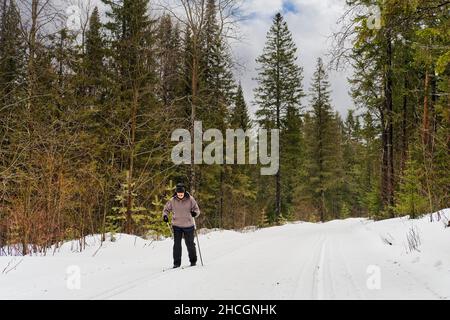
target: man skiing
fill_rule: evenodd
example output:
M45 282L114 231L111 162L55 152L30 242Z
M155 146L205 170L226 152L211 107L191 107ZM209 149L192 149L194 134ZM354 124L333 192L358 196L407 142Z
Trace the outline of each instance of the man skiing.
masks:
M163 219L167 224L169 220L168 214L172 211L172 223L174 242L173 250L174 268L181 267L182 248L181 241L184 234L185 243L187 247L191 266L195 266L197 261L196 247L194 242L195 232L195 223L194 219L200 215L200 211L197 203L193 196L186 191L184 184L180 183L176 185L175 194L166 204L163 210Z

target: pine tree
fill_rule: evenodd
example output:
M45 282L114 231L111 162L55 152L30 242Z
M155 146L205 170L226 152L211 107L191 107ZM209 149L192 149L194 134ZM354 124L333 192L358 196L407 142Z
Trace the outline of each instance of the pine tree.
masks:
M305 157L305 143L303 137L303 130L304 128L300 113L297 108L289 107L287 111L286 116L283 120L283 131L281 132L280 143L283 147L283 153L280 155L281 169L284 174L284 178L282 182L282 200L284 204L282 211L285 216L292 216L292 212L294 209L294 204L298 197L298 186L302 184L301 173L301 169L304 165Z
M302 69L296 64L297 56L297 49L287 25L280 13L277 13L273 19L273 23L267 35L263 54L256 59L259 65L257 78L258 86L255 90L255 101L258 106L256 114L260 126L267 129L283 129L283 120L288 116L288 111L292 114L293 110L298 110L300 106L300 100L303 95L301 83L302 79ZM281 177L281 168L276 175L275 198L275 212L276 216L280 216L282 212ZM280 154L285 153L281 145Z
M364 204L365 189L364 180L365 167L364 158L364 148L361 127L359 117L354 115L354 110L349 110L345 123L343 125L342 135L343 139L342 143L343 153L343 200L347 210L349 211L349 215L361 216L365 213Z
M155 235L157 240L161 234L166 237L170 235L170 231L167 225L161 218L163 210L165 204L156 194L152 202L153 210L150 211L150 215L147 226L150 235ZM166 197L164 200L168 201L171 198Z
M225 166L225 172L224 191L226 195L225 212L229 220L229 225L236 229L246 226L252 218L250 214L254 208L253 204L256 202L256 192L257 188L253 175L255 168L247 164L243 165ZM235 97L229 121L229 126L233 129L241 129L246 132L250 131L252 124L249 114L242 87L239 83ZM249 148L247 143L246 145L245 156L248 160L249 152ZM237 151L237 147L235 147L235 156Z
M178 106L175 100L183 94L182 89L182 61L180 58L183 53L181 45L182 43L178 24L174 23L169 14L163 14L159 22L157 36L158 67L157 68L159 79L159 92L158 94L165 108L173 111L178 112Z
M234 107L231 113L231 118L230 123L233 128L239 128L246 131L252 126L250 117L248 113L248 109L247 105L245 101L242 87L241 83L239 83L236 94L234 103Z
M19 80L24 74L24 55L23 40L20 28L20 17L14 1L3 0L1 13L2 12L0 24L0 95L1 103L10 110L15 92L18 88L17 84Z
M336 137L340 135L336 121L331 107L328 77L321 58L317 59L317 67L312 80L310 121L305 129L305 137L307 153L306 168L307 188L308 192L318 211L321 221L324 221L327 215L327 201L331 195L329 191L336 187L339 166L342 162L339 158L339 148Z
M343 167L345 163L343 151L344 144L343 141L344 124L338 112L334 112L331 130L334 134L334 150L331 158L335 165L331 173L333 177L333 182L330 187L328 194L328 206L333 218L338 219L340 218L340 213L343 203L345 203L345 183L346 173Z
M351 211L349 207L346 202L344 202L341 207L340 212L340 218L342 219L346 219L350 217L351 215Z
M265 210L262 210L260 214L258 225L258 227L262 228L266 227L270 225L270 222L268 218L267 214Z
M233 97L235 90L235 84L232 72L232 63L230 54L228 49L228 45L220 31L219 23L217 20L218 8L217 10L216 0L208 0L205 13L205 24L203 40L202 61L202 74L200 86L202 92L203 100L202 109L198 116L208 123L211 122L211 127L223 129L225 120L229 109L233 101Z
M98 8L95 7L90 17L89 24L89 28L86 34L85 54L83 58L83 66L84 68L83 73L87 78L83 79L87 85L87 95L99 97L101 93L98 87L99 87L105 74L104 69L105 68L104 61L105 52L103 36L102 37L101 31L102 25L100 19Z
M423 194L421 182L420 181L422 176L420 167L418 165L416 161L409 159L406 164L406 168L400 184L400 189L397 195L395 210L398 215L410 215L414 219L421 213L425 213L428 208L428 204L427 197Z
M3 0L0 5L1 6L0 27L0 172L5 172L9 165L13 160L12 156L18 152L14 149L20 145L15 146L12 142L14 131L17 131L16 120L21 121L18 115L20 108L18 103L23 95L23 80L25 73L25 55L23 42L24 40L20 30L20 18L14 1ZM6 231L2 222L6 220L6 212L0 213L0 235L0 248ZM7 178L1 188L0 186L0 193L4 195L7 193ZM5 200L4 197L0 196L0 208Z

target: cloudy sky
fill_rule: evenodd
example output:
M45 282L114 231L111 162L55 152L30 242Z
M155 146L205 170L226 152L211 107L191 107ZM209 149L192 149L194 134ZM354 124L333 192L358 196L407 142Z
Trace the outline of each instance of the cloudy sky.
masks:
M331 45L330 35L340 27L336 23L345 10L345 0L243 0L241 8L246 19L238 23L243 40L238 42L233 42L233 53L243 67L236 71L236 78L241 80L245 93L246 99L252 112L256 109L252 104L253 98L253 90L256 85L253 79L256 75L255 70L256 66L255 59L261 53L264 46L266 34L272 23L273 16L278 12L282 13L297 45L299 57L298 64L304 68L304 81L303 85L306 93L309 93L309 84L315 68L317 58L321 57L328 62L327 54ZM347 72L330 72L330 80L332 87L333 107L345 116L347 110L352 107L352 102L348 92L349 88L347 78L351 73ZM302 102L306 106L310 100L306 96Z

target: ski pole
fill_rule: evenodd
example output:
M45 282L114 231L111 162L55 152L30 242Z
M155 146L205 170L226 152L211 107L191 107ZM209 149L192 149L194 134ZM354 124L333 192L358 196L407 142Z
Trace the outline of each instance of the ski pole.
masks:
M204 266L203 262L202 257L200 246L199 240L197 232L197 230L195 227L194 229L197 240L197 243L198 245L200 258L202 266Z
M174 238L173 232L171 226L170 228L169 222L166 222L168 228L169 228L172 238Z

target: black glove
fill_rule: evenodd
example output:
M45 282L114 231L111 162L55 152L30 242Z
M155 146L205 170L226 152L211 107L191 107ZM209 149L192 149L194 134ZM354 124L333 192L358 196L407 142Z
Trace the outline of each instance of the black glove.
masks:
M167 222L165 223L169 222L168 216L166 215L164 215L163 218L164 222Z
M193 211L191 211L191 216L195 218L197 215L197 213Z

